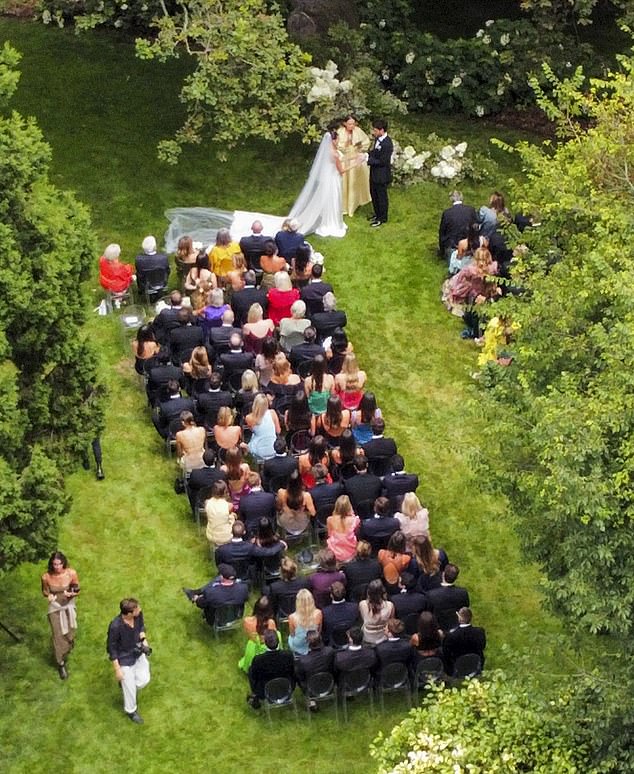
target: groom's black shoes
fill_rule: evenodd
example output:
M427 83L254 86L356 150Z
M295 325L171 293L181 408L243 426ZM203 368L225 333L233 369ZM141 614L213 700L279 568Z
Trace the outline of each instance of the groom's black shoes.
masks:
M369 221L373 221L377 220L377 216L373 213L372 215L367 216L367 220Z
M383 225L383 221L377 220L373 220L370 224L371 227L373 228L377 228Z

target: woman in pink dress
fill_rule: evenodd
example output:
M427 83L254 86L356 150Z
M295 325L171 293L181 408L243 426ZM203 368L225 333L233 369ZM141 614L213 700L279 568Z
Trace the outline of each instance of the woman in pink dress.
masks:
M355 556L357 543L357 533L361 522L354 512L348 495L342 495L337 498L332 515L328 517L326 524L328 537L327 544L339 563L349 562Z

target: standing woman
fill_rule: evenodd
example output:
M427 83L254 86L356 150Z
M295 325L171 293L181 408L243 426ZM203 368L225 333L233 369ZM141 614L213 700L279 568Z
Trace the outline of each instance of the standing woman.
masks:
M64 680L68 678L66 660L68 653L73 649L77 625L76 617L75 598L80 592L79 580L76 571L68 566L67 557L61 552L57 551L52 554L48 562L47 572L43 574L41 579L42 595L48 599L48 616L52 634L52 640L56 664L60 678Z
M359 127L356 118L350 114L344 118L342 125L337 129L337 148L342 157L343 175L343 184L342 195L343 213L352 216L358 207L367 204L371 201L369 185L369 168L359 156L368 151L371 143L370 137Z

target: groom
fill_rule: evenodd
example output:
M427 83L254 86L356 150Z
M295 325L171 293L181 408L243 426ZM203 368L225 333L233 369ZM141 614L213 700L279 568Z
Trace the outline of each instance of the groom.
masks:
M374 211L374 216L371 221L371 226L375 228L379 227L388 220L388 195L387 188L392 179L391 164L393 149L393 144L391 139L387 134L388 123L382 119L378 119L373 122L372 133L375 139L373 147L369 152L367 162L370 167L370 193Z

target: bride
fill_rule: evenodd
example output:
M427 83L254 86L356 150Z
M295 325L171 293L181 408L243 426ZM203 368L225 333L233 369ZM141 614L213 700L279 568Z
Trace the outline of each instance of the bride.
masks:
M347 229L343 221L342 190L343 167L336 147L337 131L327 131L322 138L306 182L288 216L299 222L299 231L305 235L313 233L323 237L344 237ZM185 235L206 245L214 243L217 229L224 227L229 227L233 239L237 240L249 233L252 222L258 220L262 221L265 233L274 233L279 230L285 218L259 213L240 211L229 212L212 208L171 208L164 213L170 222L165 237L165 247L168 252L174 252L180 238Z

